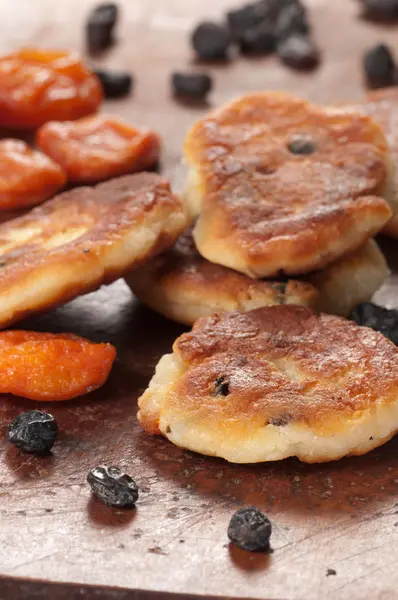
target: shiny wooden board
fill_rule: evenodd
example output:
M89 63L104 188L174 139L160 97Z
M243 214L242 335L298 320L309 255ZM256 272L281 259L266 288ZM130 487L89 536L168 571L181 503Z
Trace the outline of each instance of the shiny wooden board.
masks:
M348 459L325 465L304 465L295 460L256 466L238 466L184 452L164 440L147 437L136 424L136 398L146 386L158 359L183 329L139 306L122 280L22 326L51 331L70 331L116 344L119 359L105 388L78 401L46 406L56 416L61 431L52 455L43 459L21 454L5 442L7 423L21 411L38 405L21 399L2 398L0 406L1 444L0 473L0 598L4 600L81 600L132 600L185 597L259 598L268 600L363 599L391 599L398 595L398 439L364 457ZM130 98L106 104L106 111L124 116L134 123L154 127L164 136L164 171L174 177L186 128L205 110L206 106L183 107L170 98L169 71L188 67L192 61L186 34L198 19L217 17L234 0L124 0L117 45L102 58L104 64L131 69L136 77L136 90ZM379 40L397 41L398 26L382 28L359 20L356 0L308 0L317 39L323 51L323 64L315 74L299 74L282 67L276 59L242 59L211 68L216 80L212 106L243 92L256 89L286 89L323 103L356 99L363 93L359 58L366 47ZM91 0L0 0L0 45L2 53L26 44L83 49L83 22ZM92 499L85 481L88 470L101 462L119 465L136 478L142 492L136 510L125 512L109 509ZM273 522L272 556L252 555L229 547L226 532L230 515L237 508L251 503L265 510ZM376 297L387 306L398 306L397 281L393 276ZM393 264L398 242L387 242L383 245ZM326 575L333 568L337 575Z

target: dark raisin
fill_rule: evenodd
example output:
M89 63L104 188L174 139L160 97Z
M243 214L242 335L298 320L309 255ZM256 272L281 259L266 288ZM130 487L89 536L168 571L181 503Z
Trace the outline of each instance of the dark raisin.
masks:
M292 137L288 144L288 148L291 153L297 155L312 155L315 151L315 145L313 141L309 136L305 135L297 135Z
M368 86L371 88L380 88L389 86L394 83L396 66L394 58L388 46L380 43L365 53L363 61L365 74Z
M362 0L362 4L364 8L364 12L367 17L371 19L378 20L394 20L398 19L398 0Z
M272 526L270 521L261 511L254 507L250 507L240 509L234 513L230 521L228 529L228 536L230 541L242 549L250 552L261 551L270 551L270 538L272 530Z
M94 495L106 505L121 508L130 508L134 506L138 498L138 488L134 480L128 475L123 473L119 468L112 466L108 467L103 465L95 468L90 471L87 477L88 482Z
M86 32L88 49L92 52L96 52L104 49L110 46L113 42L113 33L118 15L118 6L114 3L105 3L97 6L89 13L86 25Z
M198 59L206 61L219 60L224 60L227 56L228 50L232 40L230 31L226 26L211 22L205 22L198 25L193 32L191 38L192 45L197 55Z
M274 51L276 46L276 38L271 26L266 22L264 22L255 27L246 30L241 33L238 40L239 46L242 53L268 53Z
M212 394L214 396L221 395L225 397L229 395L229 383L224 376L222 376L215 379L215 386L213 391Z
M366 326L372 328L381 333L395 344L398 345L398 310L389 309L370 303L362 303L353 310L350 316L358 325Z
M50 450L53 446L57 436L58 431L58 427L54 417L50 414L36 410L32 410L21 414L9 425L8 432L8 440L13 444L25 452L42 453Z
M278 40L281 41L295 34L307 35L310 31L310 27L305 8L299 3L294 3L282 10L278 17L275 29L275 34Z
M178 72L172 74L171 82L172 82L173 93L177 96L199 100L204 99L211 90L212 86L212 80L210 76L206 74L191 74Z
M282 61L289 66L296 69L312 69L318 65L320 57L318 49L313 41L305 35L294 34L279 43L277 47L277 52Z
M326 576L333 576L337 574L336 570L332 569L328 568L330 569L327 569Z
M100 80L103 88L105 98L112 99L124 97L130 93L133 83L133 78L129 73L121 71L112 71L100 69L94 69L94 72Z

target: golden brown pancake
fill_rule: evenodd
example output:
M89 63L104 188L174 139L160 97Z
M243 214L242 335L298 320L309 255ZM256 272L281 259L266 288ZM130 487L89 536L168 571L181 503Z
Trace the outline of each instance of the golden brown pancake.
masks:
M184 148L186 161L192 170L188 198L191 209L200 208L200 214L193 235L200 253L210 261L229 267L253 277L269 277L281 274L301 274L321 268L359 247L385 225L392 213L382 196L391 195L391 165L386 140L380 128L367 116L344 110L317 107L285 93L252 93L234 101L198 121L188 134Z
M248 463L278 460L294 455L304 462L322 462L338 459L346 455L361 455L389 440L398 429L398 348L380 333L335 316L318 314L307 308L287 305L261 308L245 313L223 313L199 320L190 333L184 334L174 342L173 354L162 356L150 385L139 401L139 419L145 430L153 434L162 434L178 446L204 454L221 457L231 462Z
M369 300L388 276L389 271L383 255L374 241L370 240L357 250L326 267L320 271L306 276L301 280L254 280L243 274L210 262L199 255L189 230L177 242L173 248L149 261L124 277L134 293L141 301L154 310L175 321L192 326L197 319L221 311L232 311L237 310L245 312L258 307L283 304L294 304L316 308L321 311L347 316L356 305Z
M64 193L32 211L26 215L0 225L0 327L4 327L28 314L44 310L72 299L97 288L102 284L112 282L143 261L172 246L187 224L187 218L179 198L172 194L168 182L157 175L147 173L121 177L93 187L81 187Z
M349 109L361 112L373 118L381 127L387 139L389 145L391 158L393 162L396 172L398 172L398 87L393 87L368 93L366 99L353 105L348 106ZM395 183L395 194L392 194L389 203L393 212L393 216L384 227L383 232L393 237L398 237L398 180Z

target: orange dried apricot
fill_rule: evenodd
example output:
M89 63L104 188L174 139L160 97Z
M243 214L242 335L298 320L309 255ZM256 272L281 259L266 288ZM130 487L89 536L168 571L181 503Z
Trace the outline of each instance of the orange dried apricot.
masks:
M39 401L64 401L88 393L104 384L109 374L116 355L115 347L106 343L95 344L86 339L70 334L55 334L16 330L0 332L0 393L7 393Z
M66 176L61 167L45 155L40 152L33 150L22 140L4 139L0 141L0 210L13 209L36 205L48 199L63 187L66 182Z
M96 112L102 100L103 94L100 81L83 63L76 54L63 51L51 51L27 48L0 58L0 126L15 129L33 129L50 120L73 120Z
M76 183L91 183L126 174L144 170L155 164L159 158L160 148L160 138L155 132L140 130L127 124L120 120L104 115L97 115L70 122L50 122L42 126L37 133L37 143L41 150L47 154L65 170L70 181Z

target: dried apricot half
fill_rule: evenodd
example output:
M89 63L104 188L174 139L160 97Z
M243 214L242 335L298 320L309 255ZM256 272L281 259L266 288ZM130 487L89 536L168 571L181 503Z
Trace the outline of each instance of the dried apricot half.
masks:
M70 181L76 183L92 183L118 176L144 170L154 165L159 160L160 146L160 138L155 132L138 129L127 124L121 120L104 115L97 115L70 122L49 122L42 126L37 133L37 146L64 169Z
M66 176L62 168L45 155L32 149L24 141L11 139L2 139L0 143L0 209L13 209L36 205L41 203L48 199L63 187L66 182Z
M109 374L117 352L111 344L105 343L97 344L72 334L55 334L17 330L0 332L0 393L6 393L40 401L61 401L71 399L92 391L103 385Z
M103 94L100 81L84 64L76 54L63 51L51 51L27 48L0 58L0 126L15 129L34 129L51 120L73 120L96 112L102 100Z

